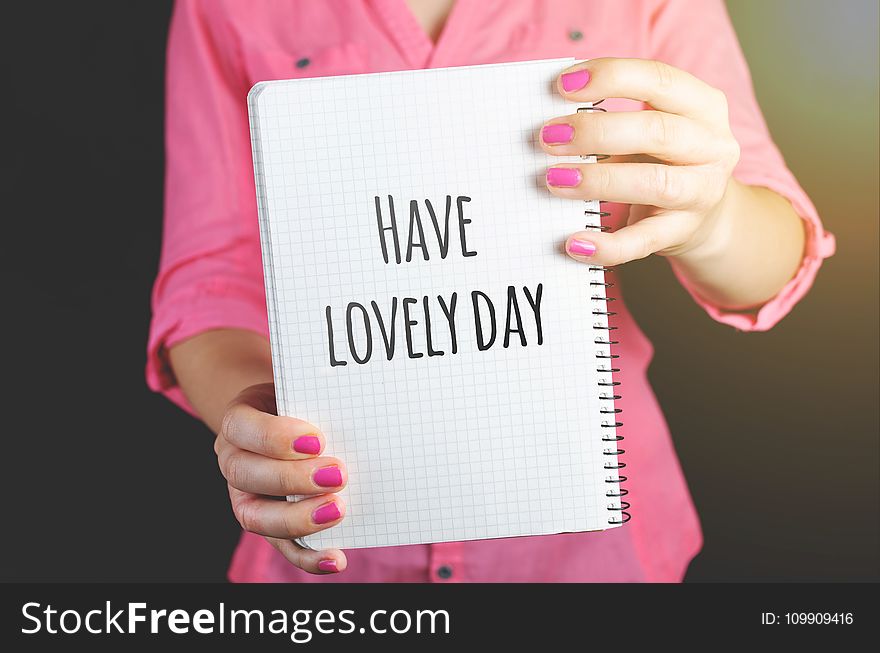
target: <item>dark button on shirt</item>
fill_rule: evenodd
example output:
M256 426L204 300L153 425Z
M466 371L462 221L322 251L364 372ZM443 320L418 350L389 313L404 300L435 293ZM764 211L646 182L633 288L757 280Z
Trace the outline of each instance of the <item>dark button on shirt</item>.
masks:
M450 566L444 565L438 568L436 572L438 577L444 580L450 579L453 575L453 570Z

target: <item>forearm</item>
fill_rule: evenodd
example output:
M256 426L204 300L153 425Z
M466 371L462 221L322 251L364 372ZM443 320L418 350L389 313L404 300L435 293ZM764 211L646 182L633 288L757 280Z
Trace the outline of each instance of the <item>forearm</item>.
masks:
M242 390L253 385L273 381L269 343L265 337L248 331L232 329L223 329L206 332L178 344L170 349L170 362L183 393L201 418L215 433L219 430L227 405Z
M802 262L805 239L805 225L787 200L769 189L747 186L731 180L717 214L704 225L707 236L696 240L697 244L684 253L671 257L672 265L689 281L696 292L706 300L723 308L733 310L745 310L759 306L773 297L792 279Z

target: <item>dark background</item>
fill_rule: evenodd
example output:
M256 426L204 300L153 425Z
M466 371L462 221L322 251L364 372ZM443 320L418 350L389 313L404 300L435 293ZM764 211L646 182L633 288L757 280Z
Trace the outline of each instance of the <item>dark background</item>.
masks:
M156 272L161 234L164 42L171 2L150 2L24 3L5 8L2 64L4 91L4 253L5 279L4 434L2 456L3 533L0 578L8 580L221 580L238 534L206 428L145 388L143 376L151 283ZM629 305L657 349L650 375L667 416L703 522L706 547L691 566L687 580L880 580L880 490L878 486L878 203L877 2L729 2L773 134L838 241L838 253L824 267L811 294L773 332L747 335L711 322L673 281L665 260L651 259L622 269Z

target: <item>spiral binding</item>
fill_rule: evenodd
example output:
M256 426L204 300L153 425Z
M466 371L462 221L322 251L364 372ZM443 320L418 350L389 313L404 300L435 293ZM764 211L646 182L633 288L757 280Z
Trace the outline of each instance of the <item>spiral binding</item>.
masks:
M602 428L614 429L613 433L602 434L602 443L610 443L603 450L603 455L618 457L626 452L617 444L625 438L615 430L624 425L616 416L623 411L613 403L622 397L613 389L606 392L605 388L615 388L621 384L610 376L607 380L601 380L598 384L602 390L599 399L610 403L610 407L601 407ZM605 483L617 486L606 491L605 497L619 500L619 504L609 503L606 507L611 514L608 521L610 525L623 525L631 519L631 515L628 511L630 503L621 499L628 495L628 490L621 485L629 479L619 472L626 467L626 463L618 460L616 463L604 463L603 469L615 472L606 476ZM607 331L604 339L598 336L593 340L596 344L609 346L609 354L597 353L596 357L600 362L596 369L601 374L611 374L621 371L612 364L620 356L611 352L611 347L619 344L619 340L612 339L612 332L620 328L606 323L605 327L597 323L592 328ZM615 316L618 312L608 310L608 303L617 299L607 296L607 289L615 285L606 281L591 280L591 301L603 302L603 310L594 309L591 314L608 318ZM609 226L600 224L601 219L608 217L611 213L600 209L602 202L598 201L599 211L588 207L583 214L592 218L585 228L604 232L610 230ZM577 112L606 112L604 108L598 106L602 99L590 106L577 108ZM609 158L606 154L588 154L580 158L597 161ZM590 272L608 272L611 268L602 266L590 266ZM592 294L593 289L597 289L597 294Z

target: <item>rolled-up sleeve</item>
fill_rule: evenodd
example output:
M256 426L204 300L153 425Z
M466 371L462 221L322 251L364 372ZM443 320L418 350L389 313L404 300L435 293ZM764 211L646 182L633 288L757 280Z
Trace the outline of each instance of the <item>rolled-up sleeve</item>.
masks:
M832 255L836 249L833 235L825 231L816 209L787 166L780 152L773 142L755 96L748 67L722 0L661 0L649 17L650 57L686 70L711 85L724 91L728 99L731 128L741 147L741 158L733 173L736 180L747 185L765 187L788 199L797 213L805 222L806 244L802 263L796 274L777 295L753 312L739 312L724 310L700 297L681 274L677 277L694 299L713 319L745 331L761 331L769 329L783 318L810 288L824 259Z
M192 411L177 384L167 358L168 349L179 342L211 329L238 328L267 334L267 324L246 103L249 85L240 65L234 34L224 15L207 2L178 0L172 17L167 54L166 93L166 170L163 241L159 271L152 294L153 313L147 350L146 379L151 388L162 393L187 410Z

